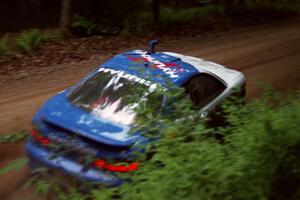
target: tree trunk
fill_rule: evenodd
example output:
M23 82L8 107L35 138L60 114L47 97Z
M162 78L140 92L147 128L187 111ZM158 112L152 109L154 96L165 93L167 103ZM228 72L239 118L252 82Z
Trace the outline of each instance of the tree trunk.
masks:
M69 31L71 19L71 0L62 0L61 8L60 21L60 27L64 35L69 35L70 32Z
M152 0L152 10L153 20L153 24L154 26L158 24L159 23L160 13L160 0Z

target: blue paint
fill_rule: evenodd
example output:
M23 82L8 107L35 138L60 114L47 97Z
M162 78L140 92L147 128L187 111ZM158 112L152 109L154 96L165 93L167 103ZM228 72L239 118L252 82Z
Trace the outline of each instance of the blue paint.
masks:
M142 136L138 133L128 134L131 128L130 126L126 126L97 118L91 114L83 110L76 107L68 101L67 96L73 86L49 99L33 117L32 124L40 133L47 137L56 139L65 142L69 141L74 143L73 146L78 146L78 151L84 151L91 154L100 159L110 158L119 159L134 159L134 152L138 151L137 143L142 144L147 142L147 139ZM167 82L171 82L177 86L181 86L191 77L199 73L194 67L178 58L162 53L147 54L146 52L138 50L133 50L115 56L100 66L77 84L79 84L96 74L100 68L107 68L123 72L143 78L165 86ZM82 167L80 164L66 156L58 156L54 159L48 159L54 154L49 149L39 146L30 139L26 144L27 153L32 163L38 163L52 168L59 169L69 174L78 178L99 183L104 183L113 186L121 185L122 181L114 174L98 169L92 168L85 172L80 171ZM72 139L71 135L77 135L81 136L80 138ZM113 149L125 149L119 151ZM90 143L87 141L95 141Z
M70 131L97 141L102 142L109 145L128 146L132 145L133 143L142 139L138 135L133 135L129 136L123 140L114 140L113 137L108 137L101 133L110 133L111 135L118 134L122 132L128 132L130 129L130 127L119 124L113 124L109 122L99 119L83 110L79 109L70 103L66 98L67 92L64 92L57 95L49 101L45 103L42 109L44 119L49 122L53 124L59 124L59 126Z

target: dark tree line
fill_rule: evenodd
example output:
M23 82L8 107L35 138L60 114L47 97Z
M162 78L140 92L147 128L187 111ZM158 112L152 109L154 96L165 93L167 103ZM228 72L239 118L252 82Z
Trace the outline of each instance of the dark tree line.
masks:
M66 33L67 33L71 22L71 0L62 0L60 16L60 26L62 30Z
M117 26L121 26L127 16L135 12L144 11L151 12L153 24L157 24L160 22L161 10L162 7L170 7L176 10L187 7L200 7L209 4L221 5L229 8L234 4L244 4L250 1L257 3L264 0L183 0L113 0L84 0L86 1L78 0L2 0L0 3L0 32L12 32L34 27L40 28L49 27L56 27L60 26L63 30L67 30L74 15L85 16L93 21L98 21L103 19L109 21ZM268 0L271 1L277 2L283 0ZM297 2L297 0L289 0L293 1Z

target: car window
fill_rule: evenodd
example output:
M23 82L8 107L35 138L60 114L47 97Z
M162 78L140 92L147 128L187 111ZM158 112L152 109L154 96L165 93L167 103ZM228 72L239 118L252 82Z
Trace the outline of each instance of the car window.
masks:
M151 82L138 77L134 75L126 74L123 72L115 70L101 68L99 72L78 85L68 94L68 99L73 105L90 113L99 118L126 125L133 123L136 115L134 110L141 101L153 101L153 92L157 85ZM127 101L134 97L135 102ZM161 99L156 98L157 101L161 102Z
M184 86L186 90L186 91L194 104L196 106L200 108L206 105L216 98L217 97L225 90L226 86L219 80L213 76L203 73L191 78Z

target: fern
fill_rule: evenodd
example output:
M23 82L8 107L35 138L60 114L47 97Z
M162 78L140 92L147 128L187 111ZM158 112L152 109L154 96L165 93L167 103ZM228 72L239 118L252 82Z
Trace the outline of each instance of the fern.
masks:
M19 170L26 165L27 161L27 159L22 157L23 158L19 158L12 161L7 165L5 167L1 168L0 169L0 175L2 175L14 170Z
M96 30L98 25L89 20L85 17L81 16L75 16L73 21L71 25L72 28L75 33L82 35L92 35L95 30Z
M26 138L27 140L28 134L27 132L23 130L24 131L20 131L19 133L4 135L1 135L0 138L0 144L7 143L12 143L25 140Z
M23 31L20 35L16 40L16 45L19 50L23 51L28 54L31 55L36 52L41 45L47 41L47 39L40 30L36 29L30 29L32 30Z

